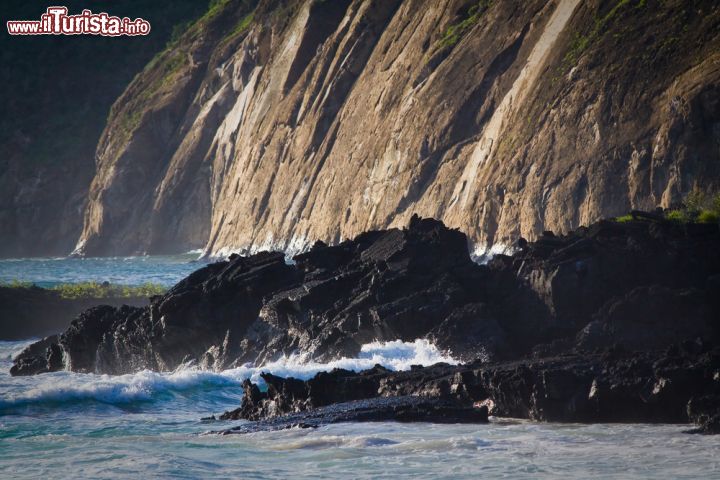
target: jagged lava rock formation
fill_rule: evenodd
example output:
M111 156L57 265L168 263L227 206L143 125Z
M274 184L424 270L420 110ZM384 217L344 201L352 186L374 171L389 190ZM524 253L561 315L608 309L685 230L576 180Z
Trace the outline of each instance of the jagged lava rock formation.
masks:
M278 430L296 427L305 428L314 428L331 423L381 421L450 423L488 423L488 410L487 406L475 406L459 402L452 398L444 398L414 395L400 396L376 396L368 398L341 401L310 409L298 409L283 415L266 415L262 414L251 423L245 423L232 428L212 433L231 434ZM266 403L272 406L272 411L282 411L275 407L277 401L288 398L286 393ZM227 420L247 417L237 416L233 412L224 414L220 419ZM210 416L206 421L215 418Z
M171 370L188 361L194 361L205 367L221 369L247 362L261 363L300 351L318 360L357 355L362 344L377 340L413 340L427 336L454 313L462 320L464 310L488 300L483 286L487 271L469 260L466 235L445 227L437 221L415 217L407 229L369 232L332 247L317 242L311 251L294 257L294 265L289 265L281 252L264 252L248 257L233 256L230 260L209 265L195 272L160 297L153 298L148 308L102 306L86 311L60 336L58 344L64 353L65 367L77 371L111 373L126 373L142 369ZM463 346L473 357L483 353L483 341ZM14 372L19 374L38 373L19 361ZM50 366L39 371L55 369Z
M635 220L625 222L603 221L561 237L546 231L535 243L520 242L514 256L497 255L487 266L471 262L465 235L434 220L413 216L407 229L368 232L332 247L318 241L309 252L295 256L289 265L283 254L263 252L247 257L237 256L199 269L145 308L100 306L84 312L63 334L34 343L16 358L11 373L18 376L60 370L120 374L144 369L171 370L186 363L219 370L252 361L257 365L298 351L320 360L356 355L364 342L427 338L469 364L460 366L442 365L396 373L380 367L361 373L333 370L305 382L266 375L267 393L246 381L244 405L222 417L264 421L239 432L342 421L394 419L480 421L489 413L551 421L625 421L698 422L707 433L717 430L720 399L720 324L720 227L716 224L684 224L666 220L661 215L634 213Z
M467 233L478 250L509 243L520 235L535 240L546 228L561 232L636 208L649 209L678 202L693 186L716 187L719 176L720 9L714 0L670 1L532 0L528 1L424 0L224 0L138 76L115 105L97 151L98 160L77 252L89 255L179 251L203 247L211 254L270 249L298 252L318 239L334 244L364 231L406 224L413 212L438 219Z
M30 374L62 368L85 372L126 373L142 369L171 370L188 361L217 370L251 361L258 365L298 351L320 360L357 355L362 344L374 341L429 339L464 361L516 359L531 355L548 356L563 352L601 350L612 347L634 350L660 350L683 340L716 340L720 278L719 226L711 224L683 224L649 218L626 223L604 221L561 238L549 232L511 257L498 255L487 266L473 263L468 254L465 235L434 220L413 217L407 229L367 232L333 247L317 242L309 252L294 257L294 264L287 264L282 253L263 252L247 257L236 256L200 269L143 308L98 306L85 312L52 344L63 353L63 364L43 364L44 352L19 356L13 374Z
M263 375L268 390L262 393L256 384L246 381L241 408L221 415L220 420L250 419L256 422L226 429L225 434L294 427L312 427L339 421L363 421L404 420L410 410L413 420L441 422L484 422L489 411L494 416L558 422L624 422L697 423L699 433L720 433L720 380L716 377L720 363L720 349L688 341L683 348L671 348L663 352L636 352L610 351L603 354L576 354L491 364L478 363L462 366L437 365L404 372L391 372L380 367L358 373L340 370L320 374L307 381ZM408 399L424 399L421 408L408 408ZM384 399L396 399L402 409L393 409L394 402L383 403Z

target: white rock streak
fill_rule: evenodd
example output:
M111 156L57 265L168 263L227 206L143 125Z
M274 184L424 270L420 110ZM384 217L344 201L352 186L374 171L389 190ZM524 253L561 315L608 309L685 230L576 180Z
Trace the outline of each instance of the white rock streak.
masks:
M464 208L475 189L476 180L480 166L487 162L495 152L495 148L510 115L516 107L522 104L531 88L537 79L548 55L551 51L559 35L564 29L581 0L560 0L552 16L546 25L542 34L529 55L526 63L510 89L496 109L487 125L483 130L481 137L474 150L472 156L455 188L453 196L453 205L458 205L457 201L460 200L459 206Z

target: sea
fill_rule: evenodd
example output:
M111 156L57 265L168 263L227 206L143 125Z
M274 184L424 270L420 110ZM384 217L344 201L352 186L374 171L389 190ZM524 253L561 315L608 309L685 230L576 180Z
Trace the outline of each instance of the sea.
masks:
M294 429L238 435L218 435L211 432L233 426L241 422L209 422L202 419L240 406L243 379L250 378L261 383L260 372L303 378L337 367L360 370L378 363L395 370L455 360L425 340L368 343L356 358L344 358L328 363L316 363L298 354L261 366L248 366L217 372L186 368L164 373L145 371L119 376L58 372L28 377L10 377L12 358L34 339L22 341L0 342L0 479L41 479L162 478L203 479L408 478L414 479L459 478L694 479L720 479L720 436L687 435L688 425L602 424L595 425L536 423L523 420L492 418L488 425L447 425L385 422L336 424L314 429ZM129 284L158 283L169 286L203 265L195 253L177 256L88 259L34 259L0 260L0 281L20 280L46 286L67 282L100 281Z

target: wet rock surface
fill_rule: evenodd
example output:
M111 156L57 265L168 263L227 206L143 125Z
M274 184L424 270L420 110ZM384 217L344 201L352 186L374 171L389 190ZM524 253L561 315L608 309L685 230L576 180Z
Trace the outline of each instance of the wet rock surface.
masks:
M287 264L284 254L263 252L249 257L232 256L230 260L213 264L195 272L143 309L99 307L83 312L60 337L58 344L66 355L65 367L76 371L121 374L143 369L170 370L188 362L216 370L251 362L259 364L299 350L318 360L357 355L362 344L377 340L412 340L425 337L456 311L464 306L488 300L484 287L489 270L472 262L468 254L466 236L433 220L415 218L407 229L369 232L335 246L316 245L310 252L294 257L294 265Z
M645 353L612 351L601 354L573 355L490 364L477 363L459 366L441 364L402 372L391 372L379 366L359 373L339 370L320 374L306 381L263 374L266 392L247 380L244 385L245 393L241 407L220 416L221 420L251 420L259 423L241 425L234 431L243 432L307 425L311 426L338 421L366 419L393 419L385 408L390 399L424 398L428 403L417 414L417 420L438 422L438 404L446 408L446 422L481 421L480 409L486 408L490 415L554 422L604 422L697 423L703 433L717 433L720 384L720 349L698 344L689 344L682 347L674 347L665 352ZM371 398L379 402L366 404ZM338 404L338 410L327 408Z
M692 422L698 425L697 429L691 431L691 433L714 434L720 434L720 395L717 393L709 395L701 396L692 398L687 407L687 412L689 417ZM717 384L717 373L714 379Z
M714 410L705 406L717 399L720 299L720 228L716 225L683 224L641 216L627 223L603 221L561 237L547 231L536 243L518 242L519 250L512 256L497 255L485 266L470 261L465 235L434 220L413 217L407 228L368 232L332 247L319 242L288 264L283 254L263 252L247 257L235 256L196 271L145 308L96 307L83 313L56 339L45 340L28 348L17 360L12 374L25 375L61 369L114 374L149 368L166 372L184 364L220 370L250 362L259 365L299 351L320 362L358 354L362 344L374 341L429 339L467 365L444 365L391 373L380 367L361 373L340 371L320 375L306 382L264 375L266 393L248 383L242 407L225 417L258 420L354 401L407 395L445 399L464 407L486 401L495 415L554 421L696 421L712 429Z
M200 269L173 287L167 294L152 299L149 307L97 307L82 313L61 336L57 344L66 358L63 368L98 373L127 373L146 368L163 371L189 363L217 370L250 362L258 365L298 351L320 361L358 354L362 344L374 341L429 339L462 361L498 361L620 348L632 351L661 350L679 341L717 338L719 316L720 230L717 225L682 224L650 220L622 223L603 221L565 236L546 235L510 256L497 255L487 266L470 261L465 235L434 220L414 217L407 228L368 232L332 247L318 242L309 252L295 256L291 265L280 252L263 252L248 257L236 256Z
M401 397L384 397L336 403L311 410L266 418L258 421L246 423L224 430L211 433L237 434L287 429L288 428L314 428L331 423L381 421L451 423L488 423L488 408L483 406L475 407L447 399L413 396L403 396Z

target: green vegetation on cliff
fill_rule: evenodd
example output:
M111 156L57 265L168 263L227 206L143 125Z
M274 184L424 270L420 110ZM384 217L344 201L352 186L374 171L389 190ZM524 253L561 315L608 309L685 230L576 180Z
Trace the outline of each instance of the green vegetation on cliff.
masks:
M248 30L254 19L254 10L244 17L235 27L231 32L226 35L224 42L234 38Z
M168 42L163 50L157 53L136 77L132 84L141 79L146 79L145 84L138 84L139 94L133 97L129 103L124 102L122 98L112 106L107 119L108 123L112 122L114 117L120 129L118 133L121 138L128 138L140 124L143 116L154 98L166 91L170 92L176 83L191 66L192 44L208 33L210 22L221 21L221 16L229 16L229 12L238 8L245 11L249 11L227 35L226 38L233 37L246 30L253 20L253 13L258 0L242 0L240 8L231 0L211 0L205 12L199 18L176 25Z
M670 219L687 223L718 223L720 220L720 193L709 193L696 188L690 192L683 203L681 208L671 210L666 216Z
M665 219L673 222L686 224L689 223L697 223L716 224L720 222L720 193L710 193L696 188L689 193L680 207L665 210L662 214ZM626 223L638 220L637 216L632 214L626 215L614 218L614 221L621 223Z
M614 4L607 13L602 16L596 17L594 25L590 33L582 34L577 31L563 60L563 69L566 71L576 65L580 57L590 45L606 32L608 26L618 15L624 8L630 5L634 2L636 8L642 8L646 6L646 0L616 0Z
M448 27L437 44L439 49L455 46L463 36L476 25L491 5L493 0L481 0L468 9L465 17L459 22Z

